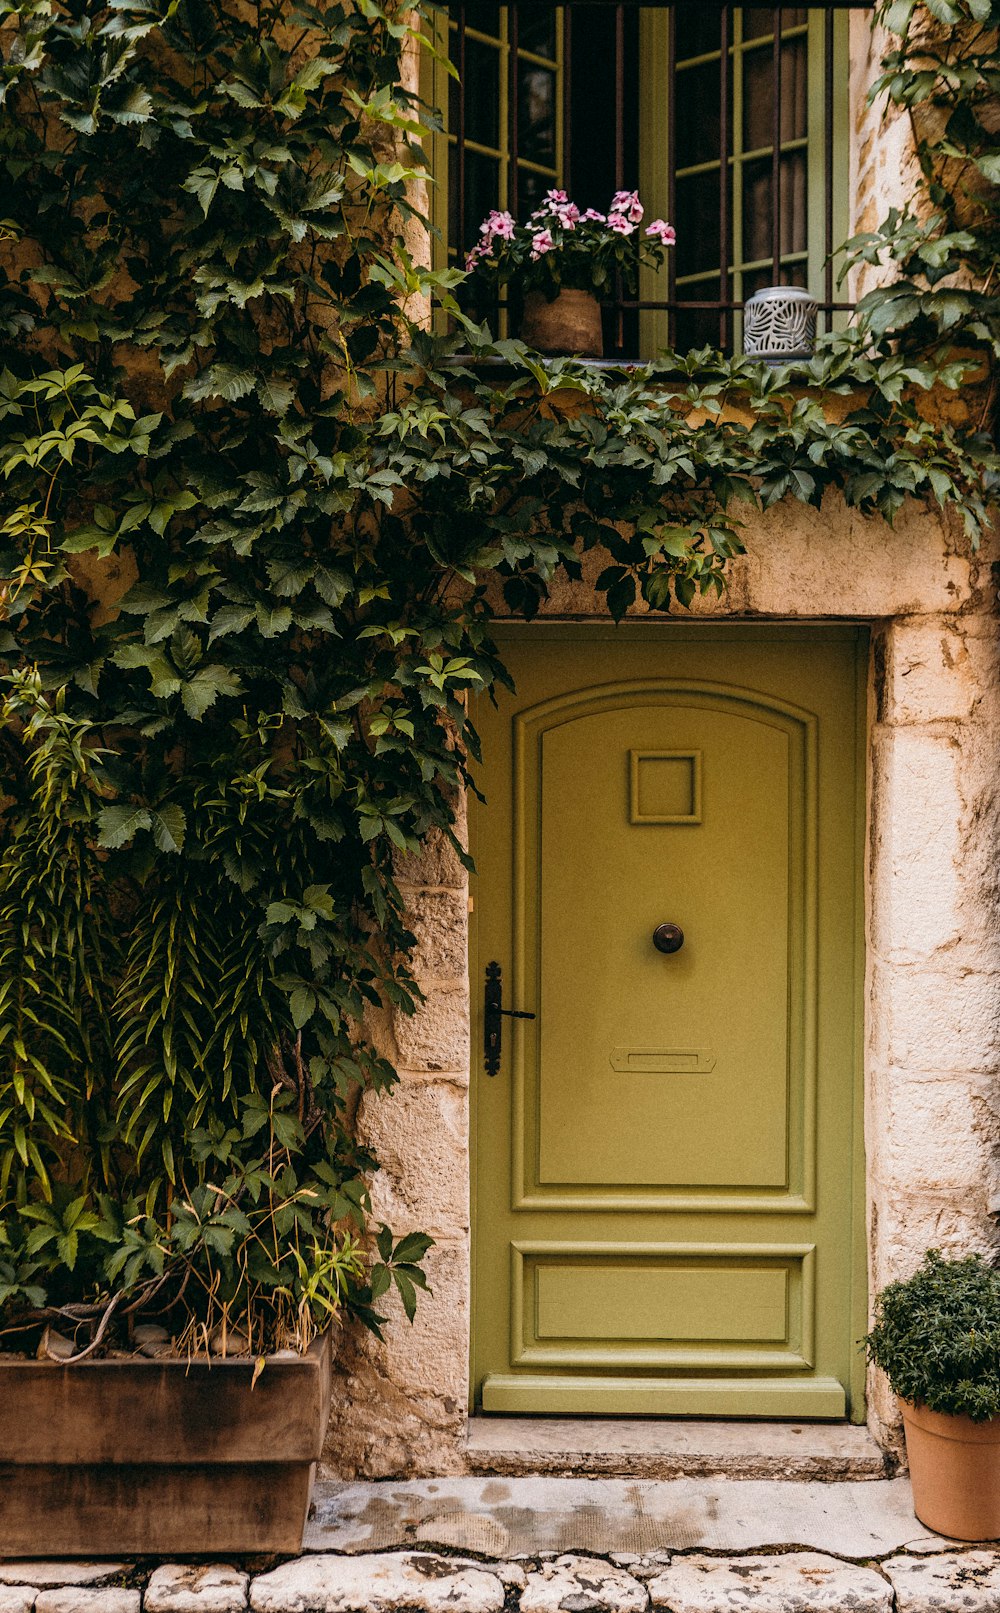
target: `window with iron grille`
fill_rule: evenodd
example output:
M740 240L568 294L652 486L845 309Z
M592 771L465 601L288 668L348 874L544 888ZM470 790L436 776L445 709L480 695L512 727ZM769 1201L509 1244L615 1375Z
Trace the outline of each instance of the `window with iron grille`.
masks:
M457 81L437 71L430 96L443 112L447 132L434 142L434 216L442 259L461 264L490 208L506 208L523 221L551 187L564 188L579 206L605 209L614 190L638 188L649 217L665 217L677 228L677 243L662 271L642 271L637 297L611 298L605 311L605 352L613 357L647 356L668 345L684 350L709 344L732 350L742 339L741 307L753 292L770 283L808 286L821 306L821 328L828 328L846 305L838 300L835 251L848 232L847 14L837 6L738 7L687 0L661 6L634 0L578 0L559 6L528 0L508 6L465 0L447 12L447 51L459 72ZM505 329L510 311L501 307L498 318Z

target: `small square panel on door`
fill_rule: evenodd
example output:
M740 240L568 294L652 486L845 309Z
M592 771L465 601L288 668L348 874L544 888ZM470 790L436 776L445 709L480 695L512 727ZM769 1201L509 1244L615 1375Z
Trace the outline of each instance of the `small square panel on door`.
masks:
M694 825L701 823L702 757L700 751L633 751L629 754L630 819L633 824L670 825Z

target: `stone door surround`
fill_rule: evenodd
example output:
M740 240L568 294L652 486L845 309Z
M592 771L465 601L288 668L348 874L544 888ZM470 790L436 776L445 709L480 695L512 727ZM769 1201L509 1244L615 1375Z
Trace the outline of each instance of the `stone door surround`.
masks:
M930 1245L953 1253L996 1247L997 1229L988 1205L1000 1186L1000 882L997 875L1000 660L992 548L974 555L945 518L916 506L905 508L893 529L847 509L832 495L820 511L784 504L751 522L725 598L697 604L699 621L863 622L871 627L865 881L867 962L863 1062L869 1292L912 1270ZM399 864L418 940L417 972L427 998L416 1017L382 1022L374 1030L401 1073L401 1085L389 1098L366 1100L358 1121L386 1167L373 1185L376 1210L400 1232L420 1227L436 1238L427 1266L432 1289L412 1327L393 1314L384 1344L358 1336L341 1354L326 1462L330 1475L442 1475L468 1471L470 1065L467 955L468 883L463 867L441 841ZM588 576L555 589L544 616L565 622L602 619ZM875 1379L869 1383L868 1425L882 1444L899 1442L894 1400Z

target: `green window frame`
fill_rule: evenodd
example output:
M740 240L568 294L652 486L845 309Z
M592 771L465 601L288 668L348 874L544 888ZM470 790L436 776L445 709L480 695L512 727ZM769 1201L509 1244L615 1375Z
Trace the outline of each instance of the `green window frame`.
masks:
M552 55L529 48L516 38L511 23L511 7L498 5L496 30L470 24L465 27L466 48L473 47L492 59L497 89L497 138L495 142L465 136L464 144L467 152L497 164L496 207L506 210L512 203L514 161L511 150L510 131L517 86L511 79L521 65L537 68L552 75L554 90L554 152L552 164L541 163L519 152L516 164L517 178L535 178L545 190L560 185L563 172L564 105L562 91L564 56L563 8L554 8L555 51ZM454 100L454 82L441 61L430 58L429 82L424 85L424 99L444 114L444 132L433 135L431 149L432 193L430 215L436 234L435 266L454 266L459 260L459 244L452 239L449 180L457 137L448 117L449 103ZM437 53L456 61L457 21L439 12L433 36Z
M679 239L674 265L640 274L638 302L680 304L679 309L639 308L637 325L639 356L650 356L667 345L672 323L678 333L693 324L682 308L685 301L742 302L754 290L773 281L773 254L751 251L752 222L747 201L750 180L773 162L772 140L754 140L749 110L753 79L774 50L773 31L759 25L772 8L732 8L728 52L731 93L727 169L730 223L727 285L720 296L720 263L686 267L684 187L703 177L717 192L722 157L718 148L694 163L671 149L670 93L677 93L685 75L703 74L721 62L721 46L683 54L679 32L672 84L669 80L671 15L668 7L639 5L638 170L624 175L624 184L636 183L653 216L670 216L668 197L677 197L675 224ZM781 32L782 62L797 55L805 63L804 128L779 126L779 165L790 176L798 154L804 154L804 175L798 180L797 239L789 237L789 213L785 213L778 261L780 278L806 285L821 304L826 301L827 174L832 186L833 243L838 246L848 235L848 13L833 9L831 150L828 154L826 98L814 88L827 83L827 9L786 7ZM441 64L433 62L425 80L425 99L445 113L445 130L432 140L431 220L435 230L434 265L457 264L461 243L453 241L454 199L449 209L449 180L458 138L448 116L449 77ZM495 81L499 87L498 140L491 146L465 137L466 150L497 164L498 184L492 205L508 207L510 195L511 8L499 7L495 33L466 24L467 40L496 55ZM554 75L555 158L550 168L519 161L519 168L532 168L548 184L574 188L565 168L565 9L556 10L556 52L536 59ZM435 43L440 51L454 46L458 26L442 12ZM728 322L733 350L742 348L742 315L737 307ZM475 222L467 216L466 250L474 238ZM827 323L843 323L843 314L825 315ZM500 310L501 332L506 333L506 312ZM679 340L680 347L705 343Z

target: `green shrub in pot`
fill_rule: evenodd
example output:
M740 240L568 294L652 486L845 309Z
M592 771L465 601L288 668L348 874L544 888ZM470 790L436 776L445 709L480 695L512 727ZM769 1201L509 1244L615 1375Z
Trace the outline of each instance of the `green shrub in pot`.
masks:
M977 1254L950 1261L933 1249L911 1278L890 1284L878 1298L875 1325L866 1340L870 1359L885 1372L895 1393L903 1400L946 1414L965 1416L978 1423L1000 1415L1000 1271Z
M965 1540L1000 1538L1000 1271L979 1254L949 1260L932 1249L912 1277L889 1285L878 1298L875 1324L866 1341L870 1359L885 1372L901 1403L916 1515L929 1527L942 1534Z

